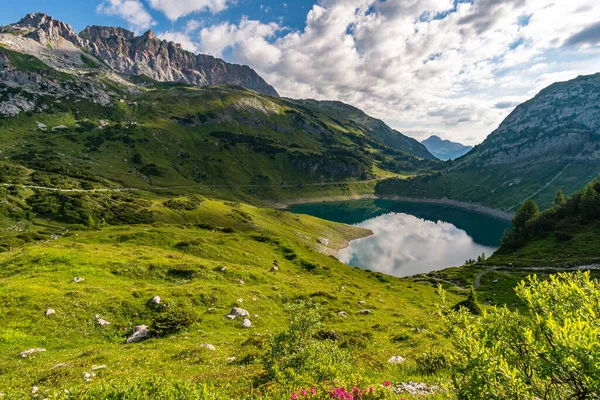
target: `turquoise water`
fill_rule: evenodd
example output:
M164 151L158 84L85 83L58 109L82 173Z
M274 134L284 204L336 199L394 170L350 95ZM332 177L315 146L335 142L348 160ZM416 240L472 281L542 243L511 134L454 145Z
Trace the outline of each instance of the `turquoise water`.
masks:
M463 264L468 259L474 259L483 253L489 256L499 247L504 230L510 226L509 222L500 220L481 214L444 205L386 200L358 200L342 202L303 204L289 207L291 212L311 215L325 219L357 226L372 230L375 234L367 238L352 241L349 246L338 253L337 258L347 264L400 277L429 272Z

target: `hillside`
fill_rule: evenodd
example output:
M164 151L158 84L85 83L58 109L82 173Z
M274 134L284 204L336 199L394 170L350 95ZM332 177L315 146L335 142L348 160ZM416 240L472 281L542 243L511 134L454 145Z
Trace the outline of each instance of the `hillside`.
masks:
M399 180L382 183L378 189L381 194L398 194L406 196L440 198L446 196L452 199L481 203L496 208L514 210L527 199L533 199L544 208L551 206L554 195L559 188L570 194L580 190L600 173L600 111L600 74L581 76L573 80L554 84L543 90L532 99L517 107L486 140L466 155L449 164L443 172L403 182Z
M306 193L328 191L327 185L338 182L363 182L391 175L409 175L437 166L434 158L422 145L352 107L343 104L279 98L232 86L215 86L201 87L155 81L145 76L129 76L94 68L54 68L34 56L0 47L0 132L4 145L0 152L2 157L31 170L50 175L59 180L67 176L94 182L98 177L107 180L103 184L135 188L192 186L208 194L219 190L229 197L276 200L296 195L292 190L304 187ZM28 174L39 186L49 186L36 179L37 174ZM0 39L0 46L8 44ZM342 187L340 192L352 190Z
M455 159L461 157L473 149L473 146L466 146L460 143L449 141L451 140L444 140L437 136L434 135L421 142L435 157L443 161Z
M597 178L582 190L574 194L569 198L559 193L556 198L554 206L538 214L530 215L528 220L523 223L521 229L516 229L504 239L502 247L488 261L493 264L507 263L508 259L513 265L522 266L533 266L537 265L550 266L570 266L598 264L600 260L600 243L597 238L600 231L600 178Z
M22 398L36 391L51 397L91 399L111 395L156 398L286 398L301 385L318 385L321 379L339 378L339 384L357 385L350 377L359 373L362 385L416 380L434 383L443 377L443 367L435 370L436 376L429 376L422 352L430 350L438 355L444 341L437 320L431 317L435 309L435 288L349 267L319 252L341 247L346 240L368 234L363 230L287 212L209 200L195 196L167 199L140 193L141 197L114 193L110 209L118 219L112 223L132 223L118 218L144 216L133 225L94 225L86 227L45 220L13 222L11 231L30 243L0 254L0 296L3 300L0 341L0 392L7 398ZM317 302L324 322L315 334L322 356L354 361L316 370L295 368L299 376L280 370L287 378L272 379L265 358L276 334L286 331L291 314L287 306L302 300ZM150 338L140 343L125 343L135 326L148 325ZM250 328L242 328L242 317L231 320L225 317L233 306L249 311ZM387 361L397 354L407 359L402 368ZM20 352L40 348L45 350L22 358ZM139 212L117 213L129 204ZM101 212L88 210L96 221L101 220ZM159 306L150 302L155 295L161 298ZM19 234L29 226L29 235Z

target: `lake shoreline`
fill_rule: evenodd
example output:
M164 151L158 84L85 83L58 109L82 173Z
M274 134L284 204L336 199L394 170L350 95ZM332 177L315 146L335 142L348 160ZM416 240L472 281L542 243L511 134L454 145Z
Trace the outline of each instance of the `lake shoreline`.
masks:
M415 198L399 196L380 196L372 194L367 194L363 195L335 196L325 198L301 199L291 201L284 204L278 204L276 208L286 209L293 205L337 202L344 201L372 199L390 200L410 202L421 203L438 204L463 209L485 215L505 221L511 221L514 217L514 213L504 211L492 208L476 203L471 203L448 199L444 198L440 199Z

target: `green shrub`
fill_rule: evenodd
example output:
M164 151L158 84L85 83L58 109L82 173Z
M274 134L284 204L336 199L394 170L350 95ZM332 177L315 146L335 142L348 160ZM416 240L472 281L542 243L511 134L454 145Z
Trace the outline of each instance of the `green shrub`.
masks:
M347 353L339 348L333 340L326 338L319 338L317 334L322 326L322 319L317 304L311 301L301 301L287 306L286 310L290 316L289 329L274 336L266 355L262 360L267 379L283 383L308 384L316 382L330 381L344 376L348 371L349 366Z
M600 397L600 363L596 362L600 357L600 282L590 279L590 272L552 274L547 281L539 281L535 275L522 283L516 289L517 294L529 310L528 315L510 311L507 307L493 309L478 318L465 310L453 311L446 306L445 293L440 287L439 291L442 298L441 314L448 327L448 332L456 352L452 368L453 380L459 399L533 399L537 398L549 400L572 399L591 399Z
M185 305L171 305L171 306L160 312L155 316L150 326L150 331L153 336L158 336L158 337L177 332L190 326L198 320L198 313L192 308Z
M205 199L198 195L192 194L183 199L179 198L180 199L172 199L168 200L163 203L166 207L172 210L179 211L193 211L199 209L202 203Z
M446 350L442 349L432 349L431 351L420 354L416 358L417 369L420 374L427 375L433 375L443 370L448 368L451 364L451 358Z

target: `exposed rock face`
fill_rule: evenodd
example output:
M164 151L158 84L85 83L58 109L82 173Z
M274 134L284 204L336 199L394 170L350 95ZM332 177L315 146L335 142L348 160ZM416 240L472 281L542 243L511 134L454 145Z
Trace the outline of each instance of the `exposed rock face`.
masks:
M44 46L55 48L59 51L66 46L65 42L78 46L106 63L117 72L130 75L145 75L155 80L164 82L169 81L201 86L220 84L228 84L240 86L268 95L279 96L274 88L266 83L257 73L248 66L227 63L223 60L202 54L197 55L182 49L180 44L158 39L151 30L136 38L134 33L122 28L89 26L78 35L71 26L42 13L28 15L15 24L0 27L0 33L8 33L35 40Z
M42 13L33 13L26 16L15 24L0 27L0 32L18 34L35 40L45 46L58 47L65 40L81 46L83 42L78 36L71 26Z
M83 78L76 80L68 80L58 77L22 71L14 68L8 55L0 49L0 115L9 116L17 115L22 112L33 111L43 111L48 108L49 99L55 102L68 99L78 101L85 100L103 106L107 106L112 104L111 94L98 85L94 85L89 79Z
M517 107L485 141L474 149L464 160L478 165L489 166L513 164L530 165L560 161L600 161L600 74L581 76L573 80L554 84L543 90L532 99Z
M269 85L250 67L226 63L222 60L203 54L196 55L183 49L180 44L158 39L151 30L138 37L125 29L95 26L88 26L79 36L86 41L87 47L92 54L103 60L118 72L135 75L145 75L159 81L171 81L201 86L219 84L230 84L245 87L261 93L277 96L275 89Z

